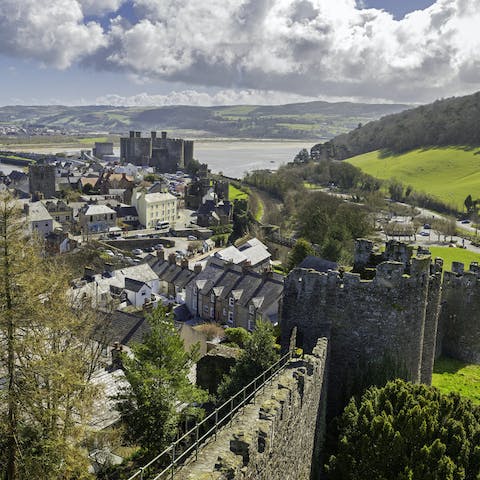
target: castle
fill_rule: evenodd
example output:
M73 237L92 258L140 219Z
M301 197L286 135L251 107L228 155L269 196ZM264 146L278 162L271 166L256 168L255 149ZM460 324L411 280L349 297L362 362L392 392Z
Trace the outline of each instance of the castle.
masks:
M282 345L286 349L293 328L298 328L297 343L310 354L319 338L327 338L329 342L329 383L328 392L329 404L343 406L352 377L367 365L391 360L407 380L431 384L434 361L442 354L470 363L480 363L480 267L474 262L466 273L463 264L454 262L451 272L443 271L443 262L440 258L432 262L429 255L413 255L413 247L394 241L387 242L385 252L374 252L373 242L366 240L357 240L353 273L332 271L322 273L311 270L295 269L288 277L285 285L282 314Z
M187 167L193 161L193 154L194 142L189 140L167 138L167 132L161 132L161 138L157 137L157 133L153 130L149 137L142 137L140 131L129 131L129 137L124 137L120 139L120 160L125 163L131 163L135 165L151 166L161 173L171 173Z

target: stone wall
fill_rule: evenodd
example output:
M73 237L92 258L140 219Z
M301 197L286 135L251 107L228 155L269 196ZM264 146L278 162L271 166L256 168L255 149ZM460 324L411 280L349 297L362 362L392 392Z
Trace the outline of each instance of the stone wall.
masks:
M480 272L477 264L470 265L470 270L464 272L464 265L454 262L452 272L444 272L442 303L439 324L439 336L438 341L441 347L437 352L468 363L475 363L480 364Z
M412 258L408 266L409 274L405 274L406 266L403 262L384 262L378 265L373 280L363 280L359 274L347 273L342 276L337 272L320 273L312 270L296 269L288 277L285 287L281 319L282 335L282 347L286 350L291 332L296 326L298 343L307 353L311 352L318 338L328 337L330 345L328 398L332 413L336 413L334 406L342 407L355 373L366 365L388 359L393 362L409 381L418 382L431 377L435 352L436 328L440 295L441 271L431 270L430 257Z
M185 480L276 480L309 480L314 458L317 418L321 406L327 357L327 339L321 338L310 355L306 355L301 359L292 359L285 371L257 398L255 404L248 405L243 413L217 435L217 439L206 446L201 452L197 461L177 472L175 478ZM323 416L320 412L320 424Z

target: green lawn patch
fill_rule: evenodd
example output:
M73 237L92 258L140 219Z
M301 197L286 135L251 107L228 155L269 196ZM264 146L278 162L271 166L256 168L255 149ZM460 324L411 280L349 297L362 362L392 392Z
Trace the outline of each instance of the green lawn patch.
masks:
M480 365L471 365L445 357L442 357L435 362L432 385L436 387L443 393L456 392L480 405Z
M231 184L229 184L229 200L232 202L238 199L248 199L248 194Z
M440 199L445 203L450 204L461 210L463 209L463 202L470 193L474 199L480 198L480 156L478 149L470 149L457 147L414 150L401 155L382 156L381 152L375 151L348 159L347 161L370 175L382 179L396 179L406 185L410 185L417 191L427 193Z
M459 248L441 247L428 247L432 254L432 258L439 257L443 258L444 262L444 270L451 271L452 262L456 261L464 263L466 271L468 270L470 263L475 261L480 263L480 254L464 249Z

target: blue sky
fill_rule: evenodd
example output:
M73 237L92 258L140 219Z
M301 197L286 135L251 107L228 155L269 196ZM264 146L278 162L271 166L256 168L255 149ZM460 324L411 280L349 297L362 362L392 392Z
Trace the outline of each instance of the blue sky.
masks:
M51 0L40 7L38 0L0 0L0 105L19 104L76 104L155 105L178 103L203 104L254 103L279 103L314 99L403 102L428 102L440 97L465 94L480 89L480 39L476 32L480 19L480 6L476 0L235 0L68 0Z

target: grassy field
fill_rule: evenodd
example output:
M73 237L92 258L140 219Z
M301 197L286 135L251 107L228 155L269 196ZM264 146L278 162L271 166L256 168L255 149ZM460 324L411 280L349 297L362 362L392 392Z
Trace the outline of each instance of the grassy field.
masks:
M480 198L480 149L463 149L459 147L452 147L448 148L436 148L421 150L415 150L402 155L382 156L379 151L371 152L346 160L372 176L382 179L397 179L406 185L410 185L416 190L430 194L461 210L466 196L471 194L474 199Z
M480 263L480 254L470 251L463 249L458 248L440 247L428 247L432 254L432 258L439 257L443 258L444 262L444 270L451 270L452 261L456 261L464 263L467 270L471 262L475 261Z
M453 359L443 357L435 362L432 385L436 387L443 393L457 392L477 404L480 404L480 365L469 365Z
M232 202L238 199L246 199L248 198L248 194L244 192L233 185L231 183L229 186L229 200Z

